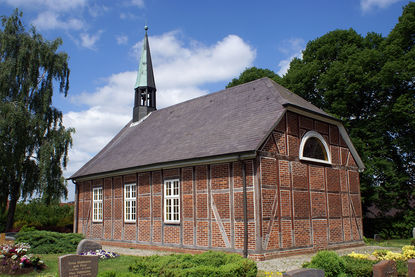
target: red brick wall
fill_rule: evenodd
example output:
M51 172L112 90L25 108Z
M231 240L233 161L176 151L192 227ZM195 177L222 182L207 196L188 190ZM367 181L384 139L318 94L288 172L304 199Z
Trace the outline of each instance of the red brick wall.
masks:
M340 134L337 126L326 123L290 112L286 113L263 146L260 159L260 189L262 211L260 221L262 225L262 244L264 250L283 250L304 247L314 249L322 249L331 245L346 244L356 241L361 241L362 223L359 176L356 164ZM318 131L329 145L333 165L328 165L306 162L299 160L299 146L303 135L310 130Z
M244 243L244 231L242 162L237 162L171 169L118 176L79 183L79 195L78 232L84 233L86 237L107 240L135 242L154 245L214 249L235 249L242 251ZM180 224L164 224L163 201L164 179L180 178L180 216L181 220ZM254 161L245 161L248 205L248 234L249 249L254 250L256 246L256 235L254 181ZM128 183L137 183L137 222L124 222L124 186ZM104 190L103 209L104 220L99 223L91 223L92 211L88 210L92 207L91 193L93 187L102 185Z

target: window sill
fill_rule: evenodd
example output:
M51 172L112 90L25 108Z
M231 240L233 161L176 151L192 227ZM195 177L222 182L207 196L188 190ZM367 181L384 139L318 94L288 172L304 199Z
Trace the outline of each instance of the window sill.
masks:
M127 220L129 221L125 220L124 219L124 223L129 224L135 224L136 222L136 220Z
M318 163L326 165L332 165L331 162L325 160L321 160L312 158L304 157L300 157L301 162L302 161L306 161L316 163Z
M179 225L182 223L179 221L164 221L164 224L171 225Z

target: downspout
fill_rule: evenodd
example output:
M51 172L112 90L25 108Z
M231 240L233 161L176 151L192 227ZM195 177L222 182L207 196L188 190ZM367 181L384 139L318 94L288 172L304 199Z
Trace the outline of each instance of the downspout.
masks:
M79 200L79 190L77 182L74 180L71 181L75 184L75 203L74 216L73 233L77 233L78 229L78 218Z
M244 223L244 242L243 255L246 259L248 256L248 222L247 211L248 213L247 206L247 198L246 179L246 163L241 161L240 157L238 157L238 161L242 162L242 170L243 190L243 203Z

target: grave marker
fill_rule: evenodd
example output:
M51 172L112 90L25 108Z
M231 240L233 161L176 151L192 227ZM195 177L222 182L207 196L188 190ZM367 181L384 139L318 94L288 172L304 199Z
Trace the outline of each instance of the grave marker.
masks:
M67 254L69 255L59 256L59 277L96 277L98 272L98 262L99 256L87 256L71 254Z

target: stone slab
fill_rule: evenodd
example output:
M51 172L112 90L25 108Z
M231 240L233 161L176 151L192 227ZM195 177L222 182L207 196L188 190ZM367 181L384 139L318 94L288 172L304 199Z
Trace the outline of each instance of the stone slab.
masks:
M325 275L324 271L320 269L307 268L304 268L300 269L289 271L283 274L284 277L324 277Z
M98 273L98 262L99 256L87 256L71 254L66 255L59 257L59 277L96 277Z
M398 275L397 276L396 262L389 260L385 260L378 263L373 266L373 277L397 277Z
M86 239L84 239L80 241L77 247L76 254L80 254L83 252L91 251L100 250L102 249L102 245L99 243L95 241Z
M408 277L415 277L415 259L411 259L409 260L408 261Z

